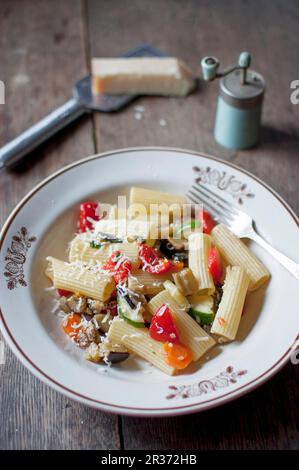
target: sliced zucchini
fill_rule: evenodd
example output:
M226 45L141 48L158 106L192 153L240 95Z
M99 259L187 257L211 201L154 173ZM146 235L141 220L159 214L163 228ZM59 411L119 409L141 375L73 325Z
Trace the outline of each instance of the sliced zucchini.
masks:
M176 237L182 236L186 239L188 239L188 237L191 233L199 231L201 231L201 223L198 221L194 219L191 220L191 221L183 225L178 227L175 232Z
M214 301L213 296L205 295L194 295L189 298L191 305L190 311L189 309L189 314L194 317L197 322L204 325L208 325L212 323L214 319L215 314L214 313Z
M140 308L137 307L133 308L132 303L127 302L126 296L121 296L118 292L117 299L118 312L121 318L122 318L134 327L141 328L145 327L144 318L143 320L142 311L142 307Z
M176 302L182 309L189 310L190 306L190 305L186 297L180 292L178 288L174 283L169 280L167 280L162 284L165 288L170 294Z

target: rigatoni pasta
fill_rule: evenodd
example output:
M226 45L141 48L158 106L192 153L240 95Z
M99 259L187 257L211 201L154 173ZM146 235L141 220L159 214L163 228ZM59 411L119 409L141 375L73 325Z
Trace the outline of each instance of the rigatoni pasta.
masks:
M198 292L199 288L199 283L197 279L195 277L191 269L189 268L185 268L178 272L179 273L174 273L173 276L174 281L179 290L183 293L182 294L186 296L195 294Z
M254 290L258 288L269 279L270 275L267 269L255 255L244 243L223 224L218 224L212 231L212 235L213 241L220 251L222 256L229 265L236 266L242 266L246 271L250 279L249 290Z
M223 295L217 311L216 316L212 324L211 333L215 334L227 341L231 341L235 339L238 329L250 280L248 275L244 268L239 266L235 266L231 267L229 266L226 271L226 275L223 290Z
M53 283L54 287L68 291L78 293L101 301L105 301L111 297L111 295L115 288L115 283L112 277L108 274L88 270L87 268L79 264L73 264L64 262L52 257L48 257L47 260L51 266L53 274Z
M128 278L128 288L136 292L141 293L145 295L154 295L165 289L163 285L165 281L171 279L172 275L171 273L159 274L158 275L152 274L141 269L137 270L133 270L130 274Z
M113 321L109 330L108 337L111 342L123 344L126 348L149 362L160 369L165 373L169 375L174 375L176 371L173 367L169 366L165 361L163 349L163 345L150 337L147 329L143 328L138 330L120 318L113 319Z
M169 193L162 192L148 189L136 187L132 187L130 191L130 205L137 204L142 204L147 210L149 213L150 205L153 204L157 204L159 205L164 203L170 206L173 204L182 205L187 203L186 197L174 195Z
M139 264L140 264L138 254L138 244L134 242L114 243L108 243L100 244L100 246L94 245L89 240L85 240L78 236L72 240L70 244L69 259L70 262L74 262L79 261L86 263L104 263L114 251L119 251L131 261L134 268L138 268Z
M199 291L207 294L211 294L214 292L215 288L212 276L209 270L208 263L208 254L211 247L211 238L209 235L202 233L193 233L188 236L189 250L189 266L198 282L199 286Z
M69 260L71 263L79 261L86 263L102 263L109 257L110 251L110 245L103 245L97 248L91 248L89 240L83 240L80 236L76 236L70 243L69 252Z

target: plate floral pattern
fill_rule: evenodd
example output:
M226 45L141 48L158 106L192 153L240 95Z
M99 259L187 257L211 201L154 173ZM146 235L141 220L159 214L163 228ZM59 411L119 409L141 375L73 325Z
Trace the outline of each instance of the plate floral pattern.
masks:
M228 366L225 371L222 372L218 375L210 379L203 380L197 383L189 385L182 385L178 386L172 385L168 387L171 393L166 396L167 399L182 398L184 399L199 396L204 394L208 394L219 389L228 387L232 384L234 384L243 376L247 374L247 370L241 370L235 371L232 366Z
M252 198L256 196L248 189L247 184L246 184L238 180L235 176L230 174L225 171L220 171L215 168L211 168L210 166L203 167L195 166L194 165L193 170L196 174L196 183L200 183L207 184L215 186L219 189L226 192L236 199L239 204L243 204L244 198Z
M12 237L10 248L7 249L7 253L5 257L5 262L6 260L4 275L7 279L7 286L9 290L15 289L16 287L21 286L26 287L27 283L24 277L24 265L26 261L27 253L28 250L31 246L32 242L36 241L36 236L30 236L27 228L23 226L18 232L17 234Z

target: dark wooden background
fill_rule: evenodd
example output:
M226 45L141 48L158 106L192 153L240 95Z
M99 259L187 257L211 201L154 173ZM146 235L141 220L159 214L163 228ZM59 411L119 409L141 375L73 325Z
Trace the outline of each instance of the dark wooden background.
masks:
M213 141L212 132L218 83L202 84L198 93L185 99L141 98L136 102L145 106L144 118L140 121L135 119L133 105L120 114L88 116L82 119L34 154L17 172L0 172L0 222L4 220L17 203L32 187L54 171L75 160L102 151L130 146L164 145L204 151L234 162L262 178L283 196L299 214L299 107L290 103L290 82L299 78L299 5L297 0L217 0L211 1L177 0L0 0L0 79L6 83L6 105L0 105L0 146L70 97L71 85L89 70L90 56L116 56L140 43L147 42L185 60L197 73L200 57L209 54L218 55L224 66L233 63L241 50L249 50L253 57L253 67L265 76L267 83L262 144L256 149L244 152L233 152L222 149ZM0 449L298 449L298 386L299 368L290 364L274 378L259 389L226 406L199 414L179 418L155 419L120 417L91 409L71 401L45 386L25 369L6 347L6 363L0 367ZM167 127L160 127L159 119L167 120Z

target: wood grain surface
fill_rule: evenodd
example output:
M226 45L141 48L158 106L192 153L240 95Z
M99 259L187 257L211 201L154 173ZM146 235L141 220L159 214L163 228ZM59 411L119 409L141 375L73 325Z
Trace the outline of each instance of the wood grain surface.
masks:
M299 214L299 107L290 103L290 82L299 78L298 58L299 44L299 9L297 0L224 1L164 0L2 0L0 8L0 79L6 84L6 105L0 105L0 146L70 97L72 84L89 70L90 56L116 56L141 43L149 43L172 55L181 57L199 74L198 64L202 56L212 54L219 57L224 66L233 63L241 50L249 50L253 57L253 67L264 75L267 82L267 91L264 109L262 141L258 147L249 151L238 152L225 150L216 144L212 135L218 85L201 83L198 91L185 99L141 98L119 114L86 116L38 150L15 171L0 172L0 220L1 224L19 200L37 183L57 169L84 156L107 150L131 146L165 145L206 152L238 164L263 179L283 196ZM290 364L261 388L223 407L202 413L179 418L155 419L119 417L90 409L67 399L35 379L16 359L5 347L5 364L0 366L0 449L296 449L299 443L298 381L299 369ZM136 120L134 108L136 104L145 106L144 118ZM167 121L165 128L160 125L160 119Z

